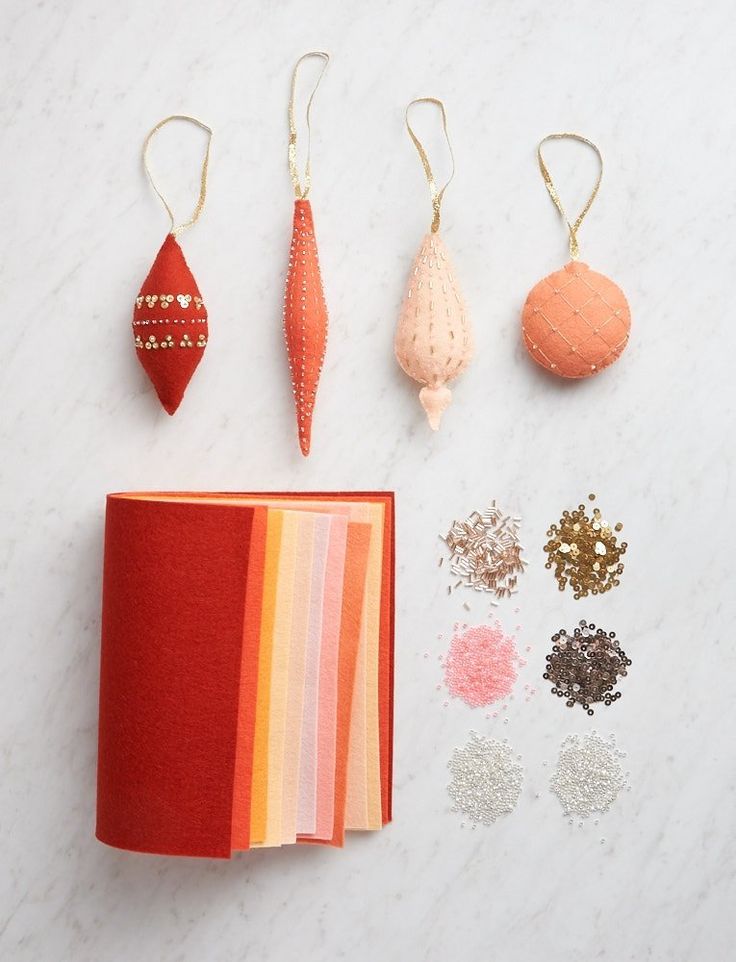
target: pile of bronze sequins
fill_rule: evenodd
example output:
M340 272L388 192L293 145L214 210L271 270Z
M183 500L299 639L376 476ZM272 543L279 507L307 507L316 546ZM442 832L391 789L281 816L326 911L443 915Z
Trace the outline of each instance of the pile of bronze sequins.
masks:
M626 542L619 543L616 532L620 532L623 526L618 522L613 528L602 517L599 508L594 508L590 517L586 512L586 506L581 503L575 511L563 511L559 524L552 524L547 532L548 540L544 548L548 558L545 568L553 568L560 592L570 585L576 599L606 592L619 584L619 578L624 568L621 559L627 548ZM590 494L589 498L592 502L596 495Z
M579 703L589 716L594 714L593 705L602 703L608 706L621 697L621 693L613 691L620 678L626 676L631 662L616 637L615 632L607 632L582 620L571 636L564 628L552 636L552 653L546 656L546 670L543 677L552 683L552 694L565 699L569 708Z

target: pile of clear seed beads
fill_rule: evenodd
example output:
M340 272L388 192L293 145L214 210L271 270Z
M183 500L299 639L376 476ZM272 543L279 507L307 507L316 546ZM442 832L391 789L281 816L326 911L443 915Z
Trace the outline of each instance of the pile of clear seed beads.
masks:
M488 738L471 731L469 740L464 747L455 749L447 765L453 777L448 786L448 793L453 802L452 811L462 813L474 822L490 825L498 818L513 811L520 797L524 776L524 770L507 743Z
M594 813L606 813L628 783L620 760L626 756L616 746L614 734L605 738L595 731L582 734L569 734L561 743L556 769L550 780L550 791L558 797L565 815L585 818Z

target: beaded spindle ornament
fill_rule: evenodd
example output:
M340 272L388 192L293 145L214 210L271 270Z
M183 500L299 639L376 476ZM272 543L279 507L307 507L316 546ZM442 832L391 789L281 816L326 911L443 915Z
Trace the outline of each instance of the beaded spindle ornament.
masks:
M569 231L570 262L566 266L543 279L529 293L522 314L522 332L525 345L532 358L548 371L565 378L578 379L596 374L617 360L627 344L631 322L629 306L621 289L605 275L596 272L578 260L579 252L577 234L582 222L598 193L603 173L603 161L598 147L586 138L574 133L550 134L542 140L537 151L537 159L549 195L566 223ZM599 162L599 173L593 190L580 215L571 223L563 207L542 155L542 146L549 140L573 139L588 146L595 152Z
M207 312L198 287L187 264L176 237L196 223L204 207L212 129L198 119L184 115L173 115L159 122L146 137L143 150L143 163L154 190L162 202L170 218L170 229L136 298L132 325L136 352L154 387L165 410L172 416L177 409L191 378L202 357L209 338ZM188 221L176 226L172 210L156 184L148 164L148 152L151 140L162 127L174 120L183 120L199 127L208 135L201 172L199 196L194 211Z
M472 358L473 350L472 332L464 301L456 280L447 250L439 232L441 205L445 191L454 176L454 158L448 134L445 109L442 102L434 98L418 98L410 103L406 110L406 126L420 157L430 189L433 211L431 228L424 238L412 266L395 336L395 354L399 364L407 374L423 386L418 396L432 429L437 430L444 412L450 404L452 396L448 383L464 371ZM439 108L452 163L452 172L444 186L438 190L425 150L409 123L409 113L412 106L421 103L433 104Z
M294 67L288 113L289 127L289 168L296 196L294 210L292 238L284 300L283 323L295 404L299 442L302 454L306 457L310 453L312 424L316 395L326 349L328 318L321 277L311 206L308 196L311 185L310 143L311 139L310 117L312 102L329 60L328 53L316 51L303 55ZM297 73L302 62L311 57L323 58L324 63L308 101L306 112L307 136L307 151L303 184L300 177L296 159L297 133L294 114Z

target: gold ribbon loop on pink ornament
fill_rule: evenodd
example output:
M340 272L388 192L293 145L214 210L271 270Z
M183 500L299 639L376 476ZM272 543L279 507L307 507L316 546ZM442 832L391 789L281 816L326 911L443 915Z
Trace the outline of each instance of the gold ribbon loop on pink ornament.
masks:
M175 237L196 223L204 207L206 196L207 179L210 150L213 132L209 126L194 117L186 115L172 115L157 123L146 137L143 146L143 162L144 168L155 192L161 201L169 216L171 224L170 234ZM155 181L148 162L148 153L151 141L157 132L168 123L175 120L180 120L193 124L203 130L207 136L207 142L200 175L200 190L197 202L190 218L176 227L173 211Z
M540 170L550 197L567 225L569 233L569 247L571 259L576 261L579 256L579 247L577 237L578 230L594 201L598 193L603 174L603 160L600 150L593 142L579 134L568 132L549 134L542 139L537 149L537 157ZM591 194L575 221L572 224L562 204L558 193L542 155L542 147L547 141L564 139L575 140L590 147L595 153L599 162L599 173Z
M445 191L454 177L455 169L455 160L448 132L446 112L443 102L435 98L426 97L415 99L408 104L405 114L405 121L408 132L418 152L429 186L433 211L433 218L431 226L431 233L438 233L440 225L441 206ZM452 164L450 176L442 188L438 189L425 149L413 130L409 121L409 112L413 106L421 103L428 103L438 107L441 114L443 129Z
M288 108L289 138L288 151L289 169L296 197L303 200L307 198L311 187L311 124L310 119L312 103L320 83L328 65L330 58L328 53L321 51L313 51L305 54L296 62L292 75L291 90ZM321 58L324 62L308 100L306 111L307 141L307 149L303 185L300 176L297 161L297 132L295 118L295 104L297 79L299 68L304 61L312 57Z

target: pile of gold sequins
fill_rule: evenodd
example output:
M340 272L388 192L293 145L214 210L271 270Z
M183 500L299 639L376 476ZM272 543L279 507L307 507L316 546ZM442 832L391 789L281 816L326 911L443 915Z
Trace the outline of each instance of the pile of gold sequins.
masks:
M455 587L464 584L476 590L493 593L499 599L511 596L516 592L518 576L528 564L521 556L523 549L519 539L520 518L506 514L493 502L484 512L474 511L466 519L454 521L444 540L451 555L451 571L460 578Z
M613 690L621 677L625 677L632 662L621 647L615 632L609 632L582 619L571 636L564 628L552 636L552 653L546 656L546 668L543 677L552 683L551 693L565 700L569 708L579 703L589 716L594 714L593 705L602 703L608 707L621 697L621 693Z
M549 539L543 550L549 556L545 568L553 568L560 592L570 585L576 599L606 592L619 584L619 577L625 568L621 560L627 548L627 542L619 542L616 533L621 531L623 526L619 522L612 527L602 517L600 510L596 507L589 516L583 503L574 511L563 511L559 524L552 524L546 534ZM589 494L589 501L595 500L595 494Z

